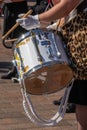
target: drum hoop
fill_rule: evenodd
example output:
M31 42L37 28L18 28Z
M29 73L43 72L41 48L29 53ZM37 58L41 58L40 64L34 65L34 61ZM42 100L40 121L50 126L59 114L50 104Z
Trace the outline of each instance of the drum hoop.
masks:
M27 72L23 73L23 77L25 80L26 77L34 72L39 69L43 67L50 66L56 64L65 64L70 67L70 66L70 65L65 62L61 61L53 61L55 62L49 61L51 62L47 62L40 65L38 65L34 67L30 70ZM70 68L71 70L72 72L72 69Z
M16 45L18 44L30 35L31 31L29 32L27 32L23 34L19 37L17 41L14 42L15 46Z
M24 40L24 39L30 36L32 35L30 35L33 31L34 33L37 32L38 34L38 31L49 32L55 33L54 32L53 30L49 30L42 28L44 29L36 29L30 30L30 31L23 34L19 37L17 41L14 42L15 45L20 44L18 43Z

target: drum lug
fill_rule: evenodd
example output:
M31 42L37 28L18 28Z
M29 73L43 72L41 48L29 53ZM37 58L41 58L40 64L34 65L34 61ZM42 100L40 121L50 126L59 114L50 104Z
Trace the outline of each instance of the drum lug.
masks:
M61 54L62 53L58 52L57 53L58 58L61 58Z

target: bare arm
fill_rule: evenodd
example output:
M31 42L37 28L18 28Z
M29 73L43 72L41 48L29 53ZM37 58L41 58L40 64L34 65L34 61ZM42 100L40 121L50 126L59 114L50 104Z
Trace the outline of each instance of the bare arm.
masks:
M80 1L81 0L58 0L58 2L54 7L47 11L39 15L39 19L41 23L42 22L43 24L43 22L47 22L55 20L60 19L63 17L67 16L70 12L72 10L77 6Z

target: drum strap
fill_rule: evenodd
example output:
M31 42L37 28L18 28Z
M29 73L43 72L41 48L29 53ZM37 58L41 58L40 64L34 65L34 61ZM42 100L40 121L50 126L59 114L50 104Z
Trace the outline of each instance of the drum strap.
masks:
M48 0L48 4L45 10L46 11L50 8L54 7L53 6L52 2L49 0Z
M68 85L66 89L60 105L58 109L58 112L49 120L43 119L37 115L34 109L32 102L31 102L29 94L26 93L26 88L25 87L24 80L21 81L22 86L21 90L23 98L23 107L26 114L29 119L35 124L39 126L43 126L41 127L48 126L54 126L58 124L64 117L66 111L67 103L70 91L73 85L74 79L72 79L72 80Z

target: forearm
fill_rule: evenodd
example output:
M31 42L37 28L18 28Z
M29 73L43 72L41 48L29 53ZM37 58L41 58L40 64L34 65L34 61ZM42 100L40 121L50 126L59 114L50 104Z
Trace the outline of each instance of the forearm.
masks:
M59 19L68 15L72 9L76 7L76 4L77 6L80 1L81 0L79 0L60 0L60 2L59 2L52 8L46 12L43 13L39 15L39 18L40 22L47 22Z

